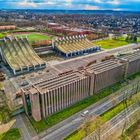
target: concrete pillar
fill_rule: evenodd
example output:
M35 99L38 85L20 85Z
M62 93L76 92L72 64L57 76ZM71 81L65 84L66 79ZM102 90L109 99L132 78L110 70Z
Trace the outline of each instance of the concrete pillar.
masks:
M56 107L57 112L59 109L59 99L58 95L59 97L58 92L58 87L56 90L56 98L57 102Z
M71 105L73 103L72 98L72 93L73 95L72 90L73 87L71 82L70 85L70 103Z
M33 92L29 94L31 102L31 109L32 117L33 117L35 121L40 121L41 119L41 112L40 105L40 101L39 97L40 99L39 94L40 94L36 89L32 89L35 90Z
M51 100L51 113L52 115L54 111L53 104L53 89L50 94Z
M68 107L70 103L70 84L68 84Z
M51 113L51 109L50 96L50 90L48 93L48 110L49 116Z
M83 98L85 98L86 97L85 92L85 88L86 84L85 79L86 81L85 77L82 81L82 88Z
M76 101L76 90L75 81L73 84L73 103L77 102Z
M68 85L66 85L66 106L68 106L69 102L68 89Z
M55 93L56 90L54 88L53 93L53 102L54 112L56 112L56 91Z
M62 100L61 95L62 97L61 92L61 88L59 88L58 92L59 90L59 108L61 111L62 107Z
M79 86L80 83L78 79L77 85L77 89L78 97L78 102L80 98L80 90L79 92L80 84Z
M78 81L76 81L76 101L78 101Z
M44 94L41 94L41 98L42 104L41 102L42 106L41 108L43 117L44 119L46 117L45 112L44 97Z
M90 77L90 95L93 95L94 94L95 86L96 75L95 74L91 74Z
M66 85L64 85L64 109L66 106Z
M45 102L46 108L45 106L46 112L46 116L48 116L48 101L47 94L49 93L45 93Z
M61 87L61 90L62 94L61 92L62 98L62 110L64 107L64 89L65 88Z
M81 85L81 80L79 80L79 93L80 95L79 100L83 99L82 98Z
M56 88L54 91L54 110L56 113L57 110L57 106L56 108L57 104L56 93Z

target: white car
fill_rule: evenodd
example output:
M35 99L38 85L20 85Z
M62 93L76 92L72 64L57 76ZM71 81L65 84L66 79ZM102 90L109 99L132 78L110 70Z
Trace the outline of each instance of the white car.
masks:
M84 111L81 115L83 117L84 117L89 114L89 111L88 110Z

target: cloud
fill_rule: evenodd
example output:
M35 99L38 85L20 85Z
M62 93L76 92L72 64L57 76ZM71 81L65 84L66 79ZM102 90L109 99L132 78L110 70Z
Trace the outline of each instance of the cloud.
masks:
M117 5L121 4L120 3L120 1L118 0L110 0L112 1L107 1L108 4Z
M9 8L16 9L28 9L32 8L45 9L64 9L73 10L84 9L95 10L105 9L114 10L112 9L120 10L118 9L127 10L136 11L140 11L139 6L140 8L140 0L0 0L0 8L4 8L9 9Z
M86 10L99 10L101 9L97 6L87 5L83 8Z
M36 8L37 6L38 5L34 2L32 1L34 0L27 1L29 0L25 0L21 2L18 2L18 5L22 7L29 7Z

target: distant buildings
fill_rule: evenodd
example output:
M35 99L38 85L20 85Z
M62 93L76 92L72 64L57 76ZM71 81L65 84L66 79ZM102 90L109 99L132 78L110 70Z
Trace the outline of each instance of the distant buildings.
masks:
M57 23L48 23L47 27L52 31L58 34L69 35L80 35L89 34L93 32L91 30L87 30L78 28L73 28L75 27L71 28L63 25L61 25Z
M0 26L0 31L9 30L15 30L16 28L16 26L14 25L8 25L4 26Z

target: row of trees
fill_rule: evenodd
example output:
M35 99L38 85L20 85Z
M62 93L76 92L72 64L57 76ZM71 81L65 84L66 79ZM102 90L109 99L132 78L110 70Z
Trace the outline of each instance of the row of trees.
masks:
M137 36L135 35L127 35L126 39L124 39L128 42L137 42Z

